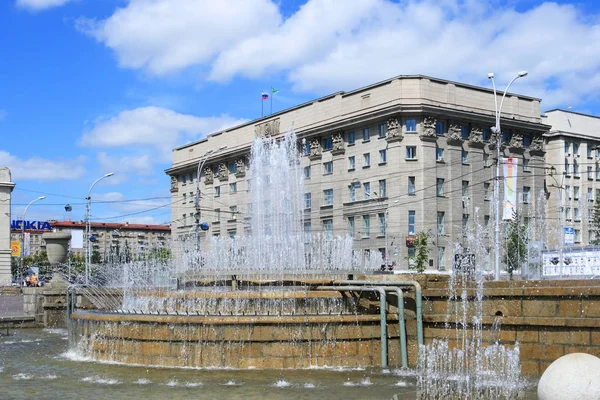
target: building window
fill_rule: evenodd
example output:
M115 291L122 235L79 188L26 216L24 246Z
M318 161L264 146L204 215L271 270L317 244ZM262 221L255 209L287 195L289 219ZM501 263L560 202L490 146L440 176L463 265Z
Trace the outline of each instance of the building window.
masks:
M438 247L437 249L438 269L441 270L445 269L445 247Z
M221 209L219 208L217 208L213 211L215 211L215 221L220 221L220 217Z
M483 155L483 166L487 168L488 167L490 167L489 158L489 154L484 152Z
M356 164L355 160L355 156L351 156L348 158L349 166L349 170L354 170L355 168L355 164Z
M564 163L564 167L565 173L566 175L570 175L570 167L568 159L565 158Z
M445 213L443 212L438 211L437 214L437 234L440 235L444 235L445 233Z
M383 180L379 180L379 193L380 197L387 197L387 188L386 181L384 178Z
M589 166L587 168L587 179L589 180L593 180L593 167Z
M484 215L484 234L486 237L489 236L490 220L490 215Z
M371 197L370 183L368 182L367 182L363 184L364 192L364 200L369 200Z
M187 201L187 194L185 193L183 193L183 199L182 203L184 203L184 205Z
M311 239L311 223L309 222L304 222L304 237L305 243L310 243Z
M573 216L575 221L577 222L581 221L579 209L580 208L576 207L573 210Z
M470 128L468 124L464 124L466 125L461 125L460 130L461 128L461 138L464 139L468 139L469 137L470 132Z
M530 165L530 159L524 157L523 160L523 171L526 172L531 172Z
M589 202L593 202L593 189L591 188L587 188L587 201Z
M468 199L469 196L468 195L469 181L462 181L461 191L461 195L463 199Z
M573 189L573 196L574 200L579 200L580 187L578 186L574 186Z
M586 143L586 155L588 159L591 159L593 156L593 152L592 145L588 143L587 145Z
M416 120L414 119L407 119L405 122L406 132L415 132L417 131L416 126Z
M182 176L182 185L185 185L187 181L187 177L184 173Z
M353 216L349 216L348 219L348 235L353 238L354 238L355 226L355 217Z
M370 167L370 153L364 153L363 156L363 168Z
M416 248L414 247L410 247L406 250L408 250L408 254L407 259L409 267L413 267L415 265L416 261Z
M356 132L352 131L348 133L348 145L354 145L355 143L355 133Z
M570 185L565 185L565 200L568 201L571 199L571 194Z
M483 141L489 141L491 138L491 128L487 127L483 129L482 136Z
M364 128L363 131L363 141L369 141L370 139L370 128Z
M409 195L413 195L415 194L415 190L416 178L413 176L409 176L408 179L408 193Z
M323 163L324 169L323 175L328 175L333 173L333 162L331 161L329 162L327 162Z
M306 142L302 144L302 154L303 156L307 156L310 155L310 143Z
M231 174L233 174L237 172L237 166L235 162L234 161L230 161L229 163L228 161L228 169Z
M575 142L573 144L573 153L574 155L578 155L579 153L579 143Z
M182 219L183 226L187 226L187 218L186 214L183 214Z
M229 192L232 193L236 193L237 191L237 183L230 183L229 186Z
M311 204L312 202L311 197L311 193L304 193L304 209L311 209Z
M461 160L462 164L468 164L468 156L469 152L464 150L462 150L461 155Z
M379 227L379 236L385 236L386 227L385 214L386 213L378 213Z
M356 201L356 189L358 186L358 184L356 183L351 183L349 187L349 201L352 202Z
M324 195L324 205L326 206L333 205L333 189L327 189L323 191Z
M364 215L363 218L363 238L369 238L370 236L370 216L368 215Z
M569 141L565 141L564 144L564 151L566 155L570 155L570 147L571 143Z
M574 177L579 177L579 167L577 161L574 161L573 164L573 173Z
M387 135L387 125L385 124L379 124L378 129L379 137L382 138L386 137Z
M440 120L436 121L436 134L439 136L441 136L445 134L445 125L444 121L438 121Z
M463 237L467 237L468 233L468 226L469 218L469 214L463 214L462 217L462 235Z
M441 162L445 161L444 160L444 149L439 147L436 147L436 161Z
M230 220L236 220L237 218L237 206L233 205L235 206L230 206Z
M522 144L525 148L526 147L530 146L531 142L531 135L527 134L525 134L523 135Z
M570 207L565 207L565 218L566 220L570 220L571 218Z
M311 177L311 167L309 166L307 166L303 168L304 174L304 178L306 179L310 179Z
M333 145L333 141L331 136L328 137L323 139L322 140L322 147L323 151L328 151L332 150Z
M417 158L417 150L416 146L406 146L406 159L409 160L416 160Z
M490 183L485 182L484 185L484 191L483 196L484 194L484 199L485 201L489 201L490 199L489 195Z
M444 195L444 179L442 178L437 178L436 183L436 192L437 196L443 197Z
M331 219L325 219L327 220L323 220L323 225L324 237L330 241L333 237L333 220Z
M581 231L579 229L575 229L574 232L574 242L576 243L580 243L581 241Z
M600 180L600 165L597 163L596 162L595 169L595 176L596 180Z
M530 203L530 187L528 186L524 186L523 189L523 203L527 204Z
M214 197L220 197L220 186L215 186L215 193Z
M416 230L415 229L415 223L416 211L412 210L409 210L408 213L408 235L415 235Z
M387 153L385 149L379 151L380 157L380 164L383 164L387 162Z

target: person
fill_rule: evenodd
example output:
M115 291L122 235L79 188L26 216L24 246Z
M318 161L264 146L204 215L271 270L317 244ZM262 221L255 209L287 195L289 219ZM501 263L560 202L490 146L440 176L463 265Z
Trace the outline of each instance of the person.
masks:
M29 287L30 285L31 287L31 278L28 274L25 279L25 286Z
M38 283L38 278L36 274L34 273L33 273L30 280L31 286L36 287L37 287Z

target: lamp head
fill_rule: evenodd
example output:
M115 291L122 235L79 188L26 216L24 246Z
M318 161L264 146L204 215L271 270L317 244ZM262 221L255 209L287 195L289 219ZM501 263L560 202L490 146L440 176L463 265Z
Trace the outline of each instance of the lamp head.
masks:
M528 75L528 72L526 71L521 71L519 72L518 73L518 77L524 77Z
M112 172L105 174L104 177L109 177L114 175L114 172Z
M46 196L42 196L38 197L38 200L42 200L46 198Z
M494 74L492 71L491 73L487 73L489 74L487 75L489 79L493 79L494 78Z

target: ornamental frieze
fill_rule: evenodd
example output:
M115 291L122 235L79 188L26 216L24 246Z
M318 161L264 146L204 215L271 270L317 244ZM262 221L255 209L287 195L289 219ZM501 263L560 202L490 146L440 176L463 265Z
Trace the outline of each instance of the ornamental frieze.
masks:
M255 136L259 138L269 138L278 135L280 132L279 127L280 129L280 119L276 117L276 119L259 124L255 125Z
M400 123L397 118L391 118L387 120L387 135L386 140L389 142L396 141L400 141L404 138L403 137L402 131Z
M205 185L212 184L214 180L214 177L212 167L209 166L204 168L204 176L205 180L204 181Z

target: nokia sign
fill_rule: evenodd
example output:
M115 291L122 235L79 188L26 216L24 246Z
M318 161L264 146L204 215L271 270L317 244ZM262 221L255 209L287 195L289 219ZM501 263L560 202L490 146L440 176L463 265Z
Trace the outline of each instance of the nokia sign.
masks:
M11 229L16 230L23 230L21 229L30 230L44 230L51 231L52 228L49 222L37 221L33 221L13 220L11 223Z

